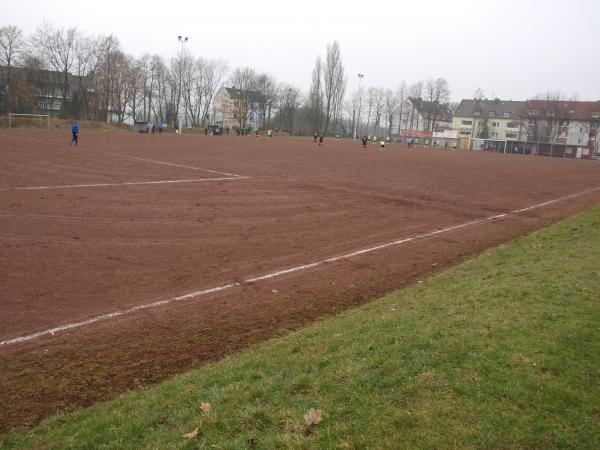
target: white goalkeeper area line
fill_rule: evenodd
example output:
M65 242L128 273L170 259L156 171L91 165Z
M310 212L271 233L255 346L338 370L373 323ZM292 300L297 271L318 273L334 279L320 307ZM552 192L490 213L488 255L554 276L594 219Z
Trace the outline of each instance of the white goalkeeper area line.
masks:
M186 165L163 161L156 160L128 155L98 150L91 150L91 152L100 153L108 155L148 162L157 164L189 169L194 170L198 170L232 177L241 178L248 178L241 175L226 172Z
M253 283L278 277L284 275L309 269L330 263L418 240L432 237L467 227L500 219L513 215L539 208L555 203L587 194L593 192L600 191L599 187L557 198L552 200L504 213L473 220L426 233L412 236L390 242L317 261L245 279L239 282L233 282L214 287L187 293L183 295L133 307L94 317L82 321L70 323L35 333L6 340L0 342L0 346L7 346L34 340L42 337L112 319L141 311L155 308L169 304L189 300L210 294L224 291L245 284Z
M147 181L133 182L111 183L80 184L74 185L35 186L25 187L2 188L0 191L23 190L40 190L63 189L81 188L104 187L124 186L141 185L155 185L166 184L189 183L212 181L237 180L245 179L248 177L238 176L234 176L230 177L207 178L193 179L167 180Z

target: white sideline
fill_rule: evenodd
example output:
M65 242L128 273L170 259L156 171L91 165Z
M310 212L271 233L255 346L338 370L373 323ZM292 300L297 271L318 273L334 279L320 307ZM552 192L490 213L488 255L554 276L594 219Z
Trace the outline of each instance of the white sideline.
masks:
M405 238L321 260L245 279L240 282L234 282L211 288L191 292L175 297L133 307L94 317L83 321L67 324L32 334L1 341L0 346L6 346L33 340L41 337L76 328L143 310L151 309L168 304L187 300L222 291L244 284L248 284L312 268L329 263L417 240L434 236L470 226L503 218L523 212L531 210L600 190L600 186L573 194L557 198L552 200L504 213L473 220L426 233Z
M208 181L238 180L247 178L248 177L236 176L231 177L209 178L193 179L171 180L147 181L143 182L104 183L90 184L68 185L42 186L25 187L1 188L0 191L21 190L36 190L59 189L81 188L96 187L111 187L118 186L141 185L171 184L178 183L190 183Z

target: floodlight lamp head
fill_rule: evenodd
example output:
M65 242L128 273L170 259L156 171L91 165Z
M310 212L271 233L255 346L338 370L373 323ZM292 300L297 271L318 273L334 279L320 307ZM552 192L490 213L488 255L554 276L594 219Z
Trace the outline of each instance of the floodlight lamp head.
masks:
M180 34L178 37L179 42L180 41L182 40L182 36Z

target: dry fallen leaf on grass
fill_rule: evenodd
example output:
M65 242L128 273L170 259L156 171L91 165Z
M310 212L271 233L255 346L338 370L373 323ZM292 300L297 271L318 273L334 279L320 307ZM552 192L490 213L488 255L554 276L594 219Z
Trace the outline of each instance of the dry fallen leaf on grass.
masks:
M311 408L304 416L304 420L307 426L308 425L313 425L319 424L322 420L322 411Z
M198 434L199 430L199 428L196 428L195 430L189 433L183 435L183 438L187 439L191 439L195 438Z
M202 402L200 408L204 413L208 414L208 413L212 412L213 408L211 404L210 403Z

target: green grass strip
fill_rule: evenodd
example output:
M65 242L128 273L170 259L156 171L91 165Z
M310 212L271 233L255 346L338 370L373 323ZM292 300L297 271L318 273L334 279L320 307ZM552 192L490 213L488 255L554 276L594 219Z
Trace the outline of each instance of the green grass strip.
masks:
M523 238L449 270L425 282L397 292L361 308L349 311L215 364L210 364L145 391L128 393L111 402L91 407L78 413L50 419L30 432L6 436L0 440L2 448L103 449L211 448L228 449L257 448L461 448L600 448L600 208ZM307 427L302 416L311 408L323 411L322 423ZM208 402L215 408L208 414L200 410L201 402ZM199 427L198 435L190 440L181 436Z

